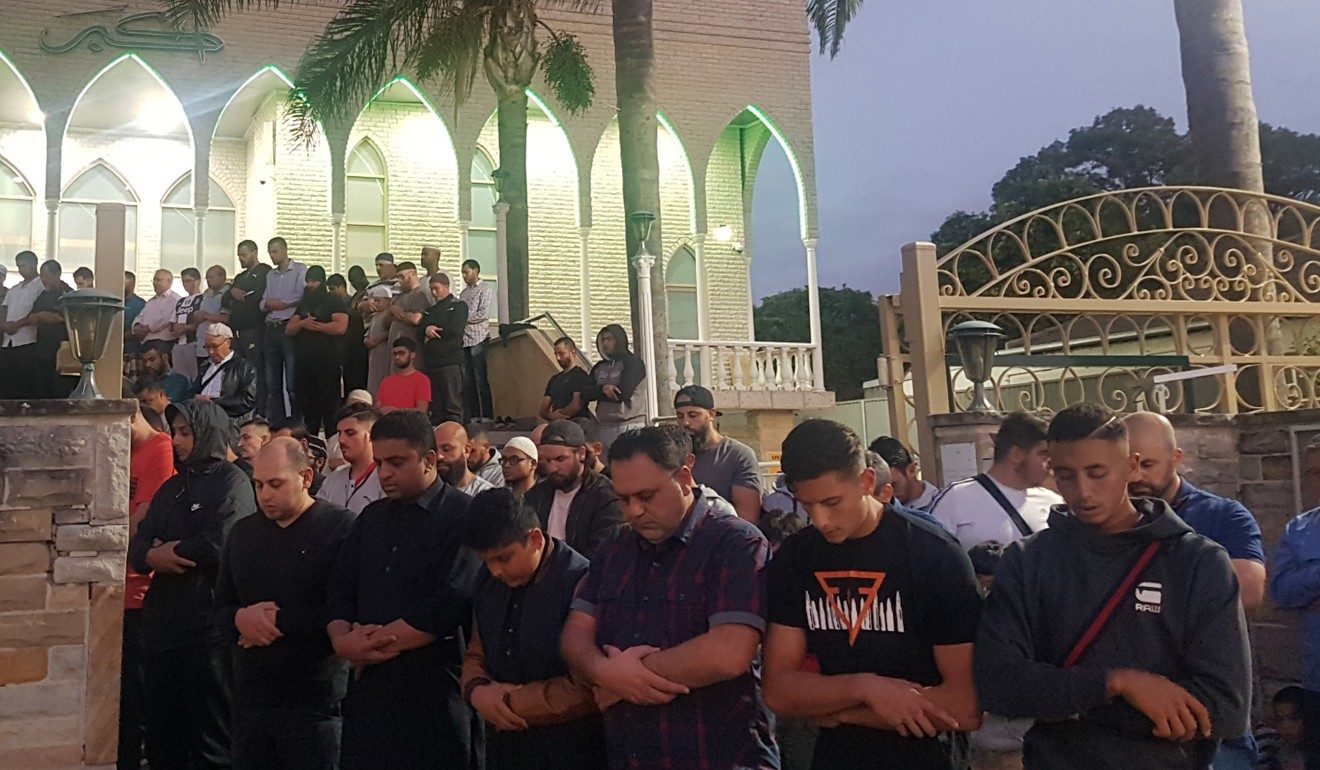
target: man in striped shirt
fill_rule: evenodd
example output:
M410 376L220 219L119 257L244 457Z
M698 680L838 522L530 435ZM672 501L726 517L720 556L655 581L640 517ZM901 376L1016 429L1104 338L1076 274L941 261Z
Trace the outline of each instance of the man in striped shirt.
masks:
M462 273L465 284L459 299L468 306L468 317L463 340L465 360L465 391L469 422L493 419L494 410L488 381L485 342L489 336L490 313L492 302L490 286L480 279L480 264L475 260L469 259L462 263Z

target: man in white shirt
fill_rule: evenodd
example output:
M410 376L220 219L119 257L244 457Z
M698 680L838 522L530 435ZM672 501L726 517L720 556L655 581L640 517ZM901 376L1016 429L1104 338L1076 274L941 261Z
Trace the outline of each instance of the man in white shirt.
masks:
M545 477L526 496L526 503L535 509L546 533L558 538L589 559L593 557L598 546L622 523L623 518L611 481L587 466L587 442L585 433L577 423L566 420L558 420L545 425L537 445L538 459L544 465Z
M353 403L344 407L337 416L337 431L338 447L346 462L328 474L317 495L318 499L342 506L359 514L369 504L384 497L378 475L370 434L378 414L369 404Z
M160 340L172 344L178 339L179 335L173 328L176 307L181 297L172 290L173 275L169 270L161 268L155 272L152 283L155 295L145 303L143 308L134 321L133 330L134 336L143 342Z
M474 473L469 469L467 461L468 451L468 436L463 426L451 421L439 424L434 431L437 448L437 469L440 476L448 483L462 492L474 497L481 492L494 488L490 482Z
M889 467L890 481L893 487L894 496L906 509L926 511L934 501L939 491L935 485L921 478L920 463L902 443L896 439L888 436L881 436L871 443L869 449L881 456Z
M952 484L936 497L929 510L959 542L965 551L988 540L1009 544L1046 527L1050 507L1064 502L1058 494L1042 486L1051 476L1046 441L1047 422L1023 412L1015 412L1005 419L994 439L994 463L986 473Z
M32 251L22 251L15 257L22 281L8 291L0 307L4 310L0 317L0 375L0 398L19 399L36 397L35 364L37 326L26 322L35 301L46 290L39 277L37 256Z

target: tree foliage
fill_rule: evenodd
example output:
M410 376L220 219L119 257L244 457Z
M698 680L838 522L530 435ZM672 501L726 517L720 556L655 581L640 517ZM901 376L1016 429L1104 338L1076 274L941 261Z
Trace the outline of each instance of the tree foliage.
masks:
M845 287L841 288L819 288L825 387L842 400L862 398L862 383L877 377L876 361L881 352L878 316L874 298L869 292ZM806 290L798 288L766 297L754 309L754 321L757 340L764 341L793 342L810 342L809 298Z

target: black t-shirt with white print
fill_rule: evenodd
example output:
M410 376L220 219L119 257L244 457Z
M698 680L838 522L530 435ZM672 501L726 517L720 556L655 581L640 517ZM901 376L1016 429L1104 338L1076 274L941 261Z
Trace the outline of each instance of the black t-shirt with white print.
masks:
M981 597L968 556L950 535L926 523L887 507L871 535L832 545L814 529L807 529L785 542L769 565L769 622L806 630L808 653L816 657L823 675L866 673L907 680L926 687L941 684L933 647L972 643L979 620ZM821 730L812 768L839 768L913 770L945 770L950 767L947 751L938 739L905 738L893 732L848 725Z

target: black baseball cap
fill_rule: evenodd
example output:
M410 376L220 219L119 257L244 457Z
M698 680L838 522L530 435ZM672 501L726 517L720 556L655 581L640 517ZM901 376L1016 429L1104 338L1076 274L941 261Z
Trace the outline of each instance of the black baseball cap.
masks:
M376 263L384 262L394 264L394 257L391 253L383 252L377 255L375 259Z
M719 412L716 409L713 394L709 389L698 385L687 385L679 390L674 397L674 409L693 407L706 409L715 412L718 416Z
M556 420L549 423L544 431L540 440L540 446L562 446L572 448L580 448L585 447L587 443L584 431L577 423L567 420Z

